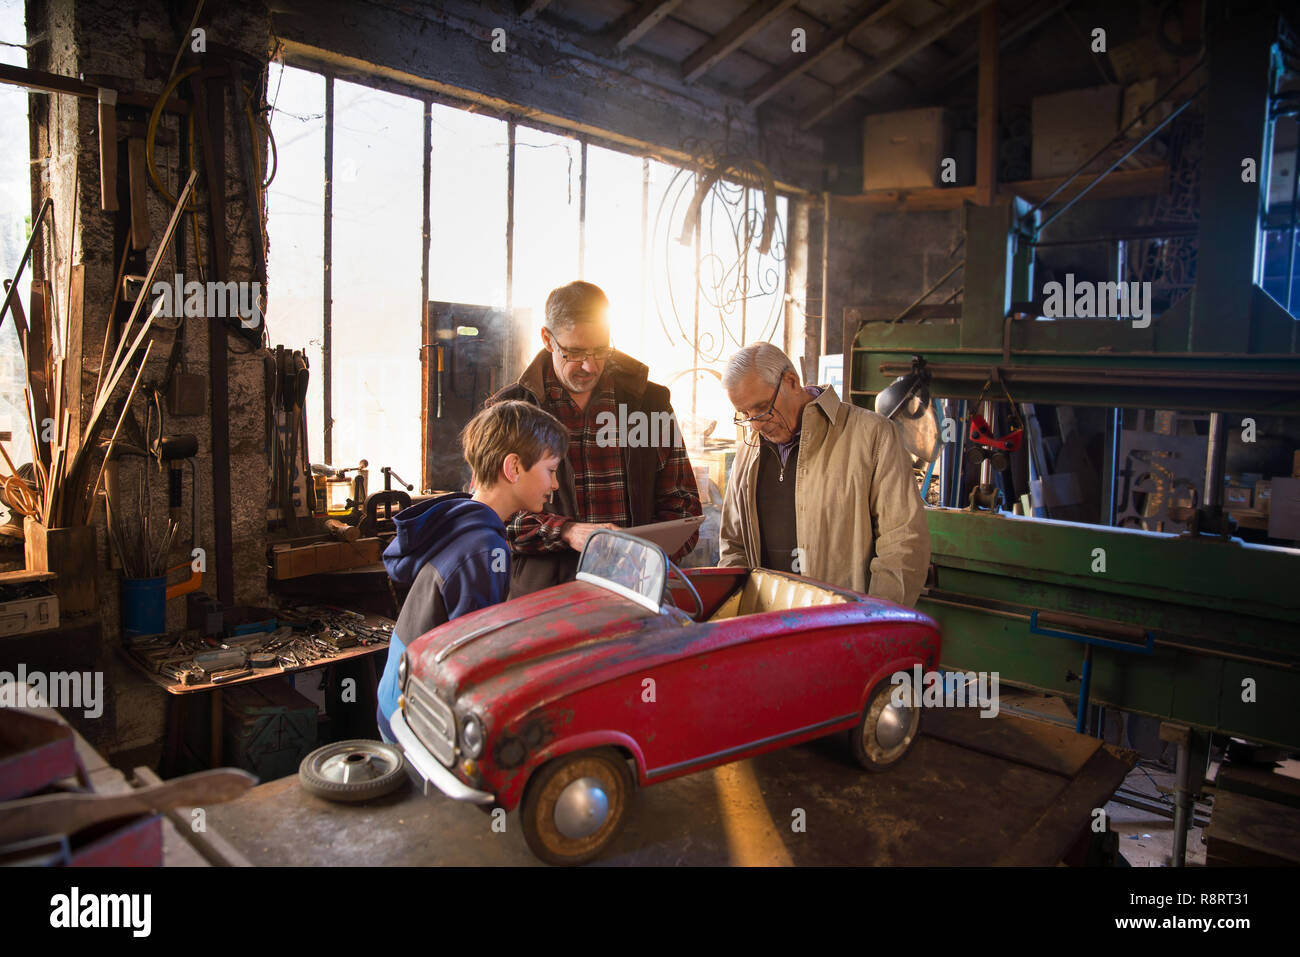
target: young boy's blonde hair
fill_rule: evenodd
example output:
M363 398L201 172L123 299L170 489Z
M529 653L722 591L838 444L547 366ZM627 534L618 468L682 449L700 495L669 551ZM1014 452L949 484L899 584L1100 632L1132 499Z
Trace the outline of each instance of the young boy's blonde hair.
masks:
M504 460L511 453L518 455L525 470L530 469L548 453L563 459L568 450L569 436L567 428L554 416L537 406L521 400L507 400L486 407L476 414L461 432L460 438L465 458L471 469L475 487L489 488L499 480Z

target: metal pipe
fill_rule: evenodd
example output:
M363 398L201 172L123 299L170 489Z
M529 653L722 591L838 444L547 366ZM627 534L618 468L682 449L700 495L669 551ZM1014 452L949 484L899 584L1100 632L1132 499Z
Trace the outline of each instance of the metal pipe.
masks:
M1213 510L1221 510L1223 502L1223 491L1224 471L1226 463L1226 423L1221 413L1213 412L1210 417L1208 444L1205 472L1205 486L1202 497L1205 508Z
M1217 372L1214 378L1194 378L1194 373L1157 369L1110 371L1097 367L1003 367L999 368L1004 380L1012 384L1016 382L1046 382L1062 385L1095 385L1100 380L1110 385L1152 386L1154 381L1165 380L1182 387L1200 389L1209 388L1232 389L1250 387L1265 390L1300 391L1300 381L1294 375L1262 374L1234 371ZM983 383L988 378L988 365L936 363L930 366L936 381L957 380ZM882 375L892 378L911 372L911 364L903 362L882 362L878 368Z
M1170 867L1185 867L1186 847L1189 819L1190 796L1189 792L1190 776L1190 739L1179 742L1176 763L1175 803L1173 836L1174 842Z
M1036 241L1022 240L1028 246L1043 247L1071 246L1097 244L1107 244L1132 240L1183 238L1195 237L1199 231L1199 227L1189 226L1169 226L1165 227L1136 228L1120 234L1074 238Z
M334 142L334 77L328 74L325 78L324 176L322 281L323 303L322 349L323 453L325 463L333 462L332 373L332 252L333 176Z
M1079 734L1086 734L1087 718L1090 703L1090 685L1093 650L1093 645L1085 645L1080 688L1077 710L1075 731Z

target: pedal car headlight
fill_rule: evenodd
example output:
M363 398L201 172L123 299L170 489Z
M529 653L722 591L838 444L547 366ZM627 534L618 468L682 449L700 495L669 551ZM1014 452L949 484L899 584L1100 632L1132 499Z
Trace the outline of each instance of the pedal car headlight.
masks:
M408 655L404 652L399 662L399 666L397 674L397 678L399 690L404 690L408 673Z
M483 731L481 723L474 715L468 715L462 723L461 743L466 754L472 758L478 758L483 752Z

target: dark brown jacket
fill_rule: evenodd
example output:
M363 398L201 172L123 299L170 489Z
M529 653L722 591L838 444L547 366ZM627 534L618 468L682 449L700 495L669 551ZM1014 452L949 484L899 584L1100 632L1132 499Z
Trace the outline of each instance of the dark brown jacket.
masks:
M648 380L648 366L616 350L605 373L612 378L616 403L627 405L629 415L639 410L647 415L672 411L669 390ZM551 554L513 553L512 580L509 598L513 598L571 580L575 577L579 552L566 548ZM653 447L622 448L628 506L633 525L647 524L660 520L656 515L655 482L659 467L657 450ZM542 371L552 360L549 351L541 350L515 383L502 389L488 400L488 404L508 400L528 401L549 411ZM558 489L546 507L546 512L567 516L578 522L588 521L578 510L573 470L567 456L561 461L557 476Z

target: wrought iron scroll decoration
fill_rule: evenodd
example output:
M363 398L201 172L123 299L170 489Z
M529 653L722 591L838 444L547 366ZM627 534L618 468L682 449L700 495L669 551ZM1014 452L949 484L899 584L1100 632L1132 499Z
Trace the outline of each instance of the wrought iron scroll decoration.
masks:
M670 342L681 342L692 347L701 363L716 362L747 341L768 340L776 333L784 313L785 255L784 227L777 210L777 197L772 175L762 163L733 154L703 159L695 169L679 169L662 194L655 216L651 247L651 274L658 287L653 298L660 325ZM696 285L683 282L679 271L675 282L672 264L682 246L693 247L697 230L700 238L698 271L700 304L698 334L694 331ZM767 299L761 314L752 314L751 307L761 299Z

